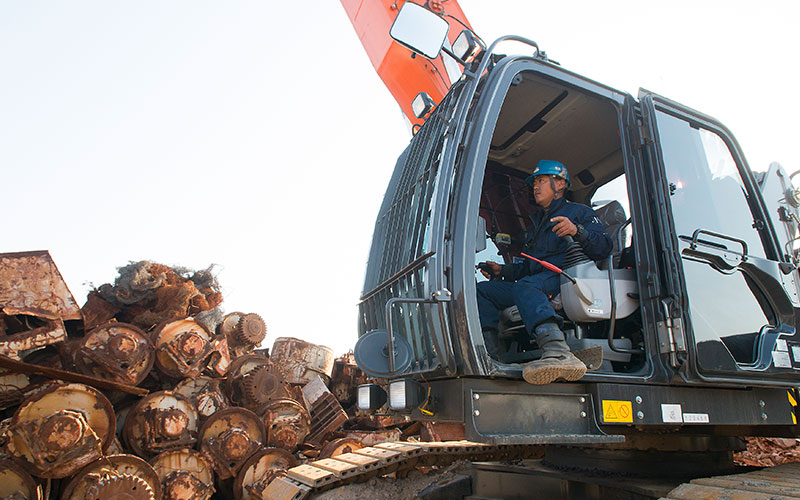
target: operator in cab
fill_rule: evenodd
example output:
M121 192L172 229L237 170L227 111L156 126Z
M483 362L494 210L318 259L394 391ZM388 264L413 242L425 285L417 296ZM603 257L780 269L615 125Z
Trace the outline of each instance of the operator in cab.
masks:
M549 299L560 292L560 276L529 258L521 262L503 265L487 261L480 271L491 280L477 283L477 298L480 320L488 353L497 353L497 329L500 310L516 305L529 336L536 341L542 352L541 358L524 364L522 377L530 384L547 384L560 379L571 381L579 380L586 373L586 365L570 351L562 330L563 320L551 306ZM586 255L593 260L606 259L612 250L611 239L592 209L584 205L567 201L563 195L570 186L569 173L561 162L542 159L525 182L533 187L535 202L543 209L531 216L533 224L527 229L523 252L561 268L569 244L565 237L570 236L579 244Z

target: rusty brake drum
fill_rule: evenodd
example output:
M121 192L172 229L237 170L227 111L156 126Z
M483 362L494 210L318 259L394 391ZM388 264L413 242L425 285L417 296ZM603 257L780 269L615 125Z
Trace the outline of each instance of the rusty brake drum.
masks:
M216 413L208 419L201 429L198 438L201 450L209 460L220 479L225 479L235 476L242 464L266 442L266 432L262 421L259 416L246 408L234 407Z
M303 405L295 400L286 398L274 401L265 406L260 412L263 417L267 433L267 446L282 448L293 452L303 442L310 432L310 417Z
M203 371L207 360L213 351L212 336L206 327L190 318L162 323L153 333L153 342L156 351L155 364L160 371L169 377L176 378L195 377Z
M198 427L198 416L195 407L188 399L171 391L161 391L149 395L142 399L127 416L123 431L123 437L129 448L141 456L152 456L169 449L192 446L196 443Z
M40 487L27 471L12 461L8 460L0 460L0 498L7 498L23 500L42 500L43 494Z
M110 445L115 435L115 417L111 404L106 397L94 388L81 384L71 383L53 385L44 390L37 392L22 403L13 416L9 429L9 440L7 447L12 456L30 465L32 474L46 478L62 478L73 474L89 463L100 457Z
M118 454L103 457L88 465L82 470L67 484L61 496L61 500L82 500L104 492L108 495L102 498L117 498L107 494L116 490L129 493L122 498L133 500L159 500L161 496L161 484L152 466L140 458L132 455ZM142 481L146 487L139 487ZM131 476L137 480L130 480Z
M109 322L90 331L82 340L79 347L74 353L76 367L83 373L92 376L103 378L109 378L117 382L134 385L141 383L149 373L153 365L155 354L153 346L146 333L137 327L126 323Z
M214 474L206 459L197 451L187 448L182 448L161 453L150 461L161 483L163 500L207 500L214 494Z
M202 375L197 377L184 379L175 387L174 391L190 400L195 406L201 419L205 419L217 412L229 407L230 403L221 386L221 380Z
M235 479L233 489L236 500L260 500L264 498L263 492L272 480L281 472L298 465L297 459L288 451L278 448L266 448L257 453L244 463Z

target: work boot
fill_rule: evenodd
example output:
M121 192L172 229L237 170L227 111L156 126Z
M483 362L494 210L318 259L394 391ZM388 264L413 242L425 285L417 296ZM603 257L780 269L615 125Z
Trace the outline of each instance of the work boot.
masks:
M482 329L483 338L486 350L490 357L498 360L499 351L499 347L498 330L495 328L487 327Z
M536 385L548 384L560 379L571 381L579 380L586 372L586 365L571 353L565 341L564 335L556 323L543 323L536 327L535 334L537 342L542 351L541 358L528 363L523 366L523 377L526 382Z

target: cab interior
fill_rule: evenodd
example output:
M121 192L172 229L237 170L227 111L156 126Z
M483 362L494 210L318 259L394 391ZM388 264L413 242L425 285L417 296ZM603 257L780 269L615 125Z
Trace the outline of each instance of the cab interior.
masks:
M644 369L645 359L641 316L638 305L639 289L635 272L630 213L620 131L620 112L611 100L534 72L521 72L513 79L500 113L492 139L483 182L479 213L479 233L484 232L485 245L479 241L474 263L490 260L501 263L519 262L526 229L531 223L530 218L539 208L535 203L532 190L524 181L541 158L561 161L568 169L572 184L566 195L568 200L593 207L614 241L612 278L617 284L615 290L617 309L613 322L607 306L604 318L584 313L588 304L578 304L583 310L566 307L574 299L562 283L562 294L551 298L554 307L565 319L564 330L573 351L594 346L603 347L604 360L598 372L635 373ZM501 312L499 340L500 350L495 356L500 363L521 363L537 358L540 354L535 343L528 338L515 306ZM592 262L579 256L565 263L565 271L584 279L598 296L609 296L608 261ZM614 348L610 347L607 338L613 326ZM478 282L487 279L476 271Z

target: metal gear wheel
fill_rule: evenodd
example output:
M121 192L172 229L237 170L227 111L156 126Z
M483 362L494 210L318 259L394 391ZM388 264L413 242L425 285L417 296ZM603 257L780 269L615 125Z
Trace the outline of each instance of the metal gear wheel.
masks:
M97 483L88 489L87 494L87 500L155 500L154 493L146 481L133 475L124 474L117 476L109 476L99 479Z
M234 338L239 342L243 344L256 345L260 344L264 339L267 332L267 328L263 319L258 314L252 313L241 315L234 331Z
M270 364L266 364L255 367L242 381L243 394L248 405L254 408L258 408L271 401L285 396L285 382L279 371Z

